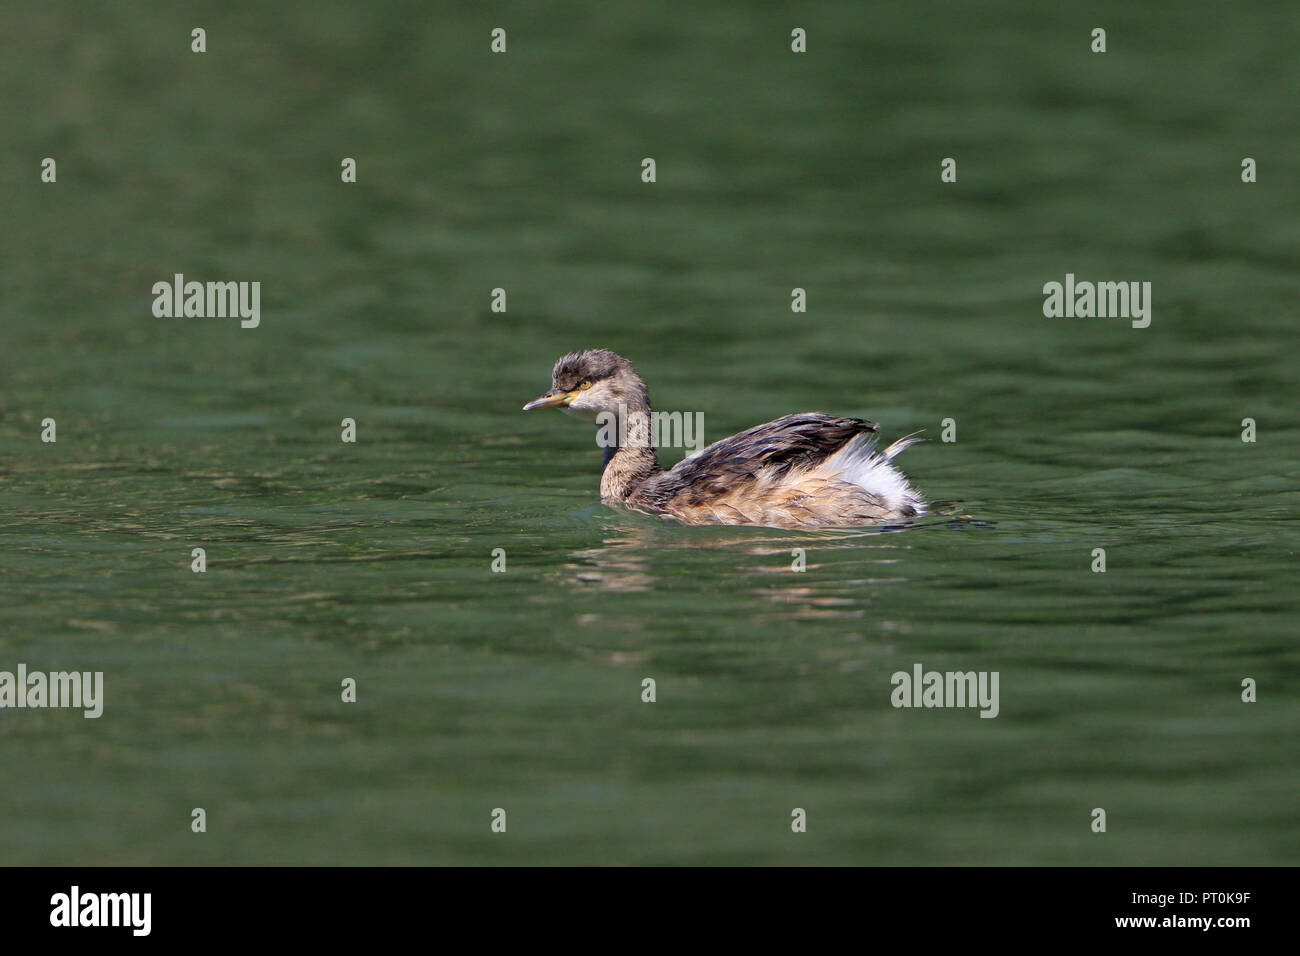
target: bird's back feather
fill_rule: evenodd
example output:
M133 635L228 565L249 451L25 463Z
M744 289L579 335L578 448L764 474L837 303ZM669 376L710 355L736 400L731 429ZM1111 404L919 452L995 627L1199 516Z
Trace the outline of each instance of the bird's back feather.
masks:
M841 526L917 516L925 505L890 460L917 439L909 435L880 452L871 437L877 425L860 419L840 418L818 413L796 413L759 425L718 442L683 460L670 471L655 474L633 492L628 504L670 513L689 523L756 524L781 527Z

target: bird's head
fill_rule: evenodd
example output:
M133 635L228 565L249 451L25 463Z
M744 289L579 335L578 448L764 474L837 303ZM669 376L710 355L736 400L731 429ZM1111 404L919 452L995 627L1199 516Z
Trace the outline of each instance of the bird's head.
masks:
M563 356L555 363L550 390L522 407L526 411L541 408L558 408L576 418L594 422L602 411L622 416L628 409L642 410L650 408L646 386L627 359L607 349L586 349Z

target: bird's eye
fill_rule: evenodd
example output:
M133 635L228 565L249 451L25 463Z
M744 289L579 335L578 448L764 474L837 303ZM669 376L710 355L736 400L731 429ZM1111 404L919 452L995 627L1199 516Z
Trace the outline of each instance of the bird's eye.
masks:
M585 380L578 386L580 390L586 390L592 387L593 384L591 380Z

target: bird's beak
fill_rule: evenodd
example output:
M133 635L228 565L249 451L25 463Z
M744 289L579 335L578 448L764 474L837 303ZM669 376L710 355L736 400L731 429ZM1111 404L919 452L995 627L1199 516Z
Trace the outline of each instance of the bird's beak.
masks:
M568 406L578 394L579 390L567 391L551 390L523 406L522 410L526 411L539 408L562 407Z

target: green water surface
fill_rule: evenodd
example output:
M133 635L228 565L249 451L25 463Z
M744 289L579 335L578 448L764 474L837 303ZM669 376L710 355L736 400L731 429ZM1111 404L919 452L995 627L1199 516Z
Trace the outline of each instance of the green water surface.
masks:
M1294 4L790 3L43 3L0 6L0 182L0 669L103 671L104 716L56 710L0 710L0 864L1287 864L1299 861L1297 510L1297 273L1300 266L1300 13ZM886 438L927 429L899 462L941 512L906 530L839 535L679 526L602 507L592 430L559 415L518 409L545 388L556 356L587 345L615 348L637 363L659 408L703 412L708 441L788 412L814 409L877 420ZM1000 714L892 708L890 674L914 666L1000 673ZM173 277L262 282L262 323L153 317L151 285ZM1041 287L1065 277L1152 282L1153 323L1043 317ZM489 53L490 29L508 29L508 53ZM189 52L193 27L208 30L208 53ZM808 30L808 53L790 52L791 28ZM1094 26L1108 29L1108 53L1089 51ZM358 182L340 182L342 157L358 159ZM942 158L957 158L958 182L940 183ZM43 157L57 158L57 183L39 182ZM1258 183L1241 182L1241 158L1257 160ZM190 571L193 547L207 549L207 573ZM507 833L490 832L492 809L508 811ZM790 832L794 807L808 811L807 833ZM342 418L357 421L357 443L340 442ZM807 290L808 312L790 312L794 287ZM343 678L357 680L357 703L340 702ZM194 807L206 809L208 832L190 832ZM657 183L641 182L642 158L656 159ZM57 420L57 443L41 442L42 419Z

